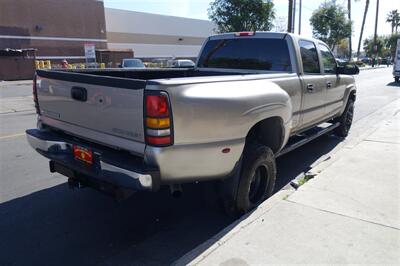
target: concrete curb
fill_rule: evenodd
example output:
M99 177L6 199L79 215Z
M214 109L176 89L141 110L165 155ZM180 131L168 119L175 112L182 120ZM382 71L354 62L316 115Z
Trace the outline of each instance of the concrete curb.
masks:
M359 67L360 71L369 70L380 69L385 68L389 68L393 66L386 67L388 66L379 65L381 66L371 67L366 67L360 68Z
M0 80L0 89L3 86L15 86L30 85L32 84L32 80L24 80L8 81Z

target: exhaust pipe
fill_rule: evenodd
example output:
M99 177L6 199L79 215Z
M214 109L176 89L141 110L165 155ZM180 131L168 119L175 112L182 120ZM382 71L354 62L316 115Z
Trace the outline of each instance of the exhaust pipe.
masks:
M183 193L182 188L183 187L179 184L174 184L170 185L170 190L171 194L174 198L178 198L181 197L182 193Z

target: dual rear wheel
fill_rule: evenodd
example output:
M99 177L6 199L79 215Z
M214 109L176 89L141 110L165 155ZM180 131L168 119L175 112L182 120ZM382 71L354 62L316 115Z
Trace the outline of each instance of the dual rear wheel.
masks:
M241 166L235 176L228 178L229 185L234 187L229 194L224 194L223 200L225 211L229 214L235 216L241 215L255 208L266 199L270 197L273 193L276 179L276 171L277 173L275 158L273 151L268 147L258 143L247 143L242 158ZM340 125L334 130L334 134L341 137L347 137L352 124L354 112L354 99L349 99L344 111L342 115L334 120L335 123L339 121Z
M232 216L239 216L255 208L266 199L272 195L274 188L276 177L276 167L275 158L273 152L270 148L260 144L253 143L246 146L243 156L241 167L237 182L237 189L232 190L235 192L224 199L224 206L227 213Z

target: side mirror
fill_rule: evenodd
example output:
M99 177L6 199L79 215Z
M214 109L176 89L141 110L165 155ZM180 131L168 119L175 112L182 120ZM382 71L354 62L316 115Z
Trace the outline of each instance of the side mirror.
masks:
M344 65L337 66L337 74L354 75L355 75L359 74L359 70L358 66L352 63L348 63Z
M118 68L122 68L122 64L118 64Z

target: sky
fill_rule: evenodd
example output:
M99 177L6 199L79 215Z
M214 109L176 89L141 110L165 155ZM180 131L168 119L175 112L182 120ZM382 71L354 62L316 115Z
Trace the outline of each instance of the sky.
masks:
M105 7L108 7L135 11L191 18L198 19L208 20L207 10L211 1L209 0L104 0ZM400 0L380 0L379 4L378 27L378 35L391 33L391 24L386 22L386 16L390 10L396 9L400 9ZM302 0L302 22L301 35L312 37L312 29L309 20L313 11L321 5L326 0ZM356 50L359 37L365 4L365 0L360 0L356 1L352 1L352 19L354 23L353 40L353 50ZM364 32L363 39L370 36L373 36L376 10L376 4L377 0L370 0ZM288 0L273 0L275 5L276 17L280 21L287 22L288 4ZM295 32L298 32L298 8L300 0L296 0L296 17ZM337 3L347 7L347 0L336 0Z

